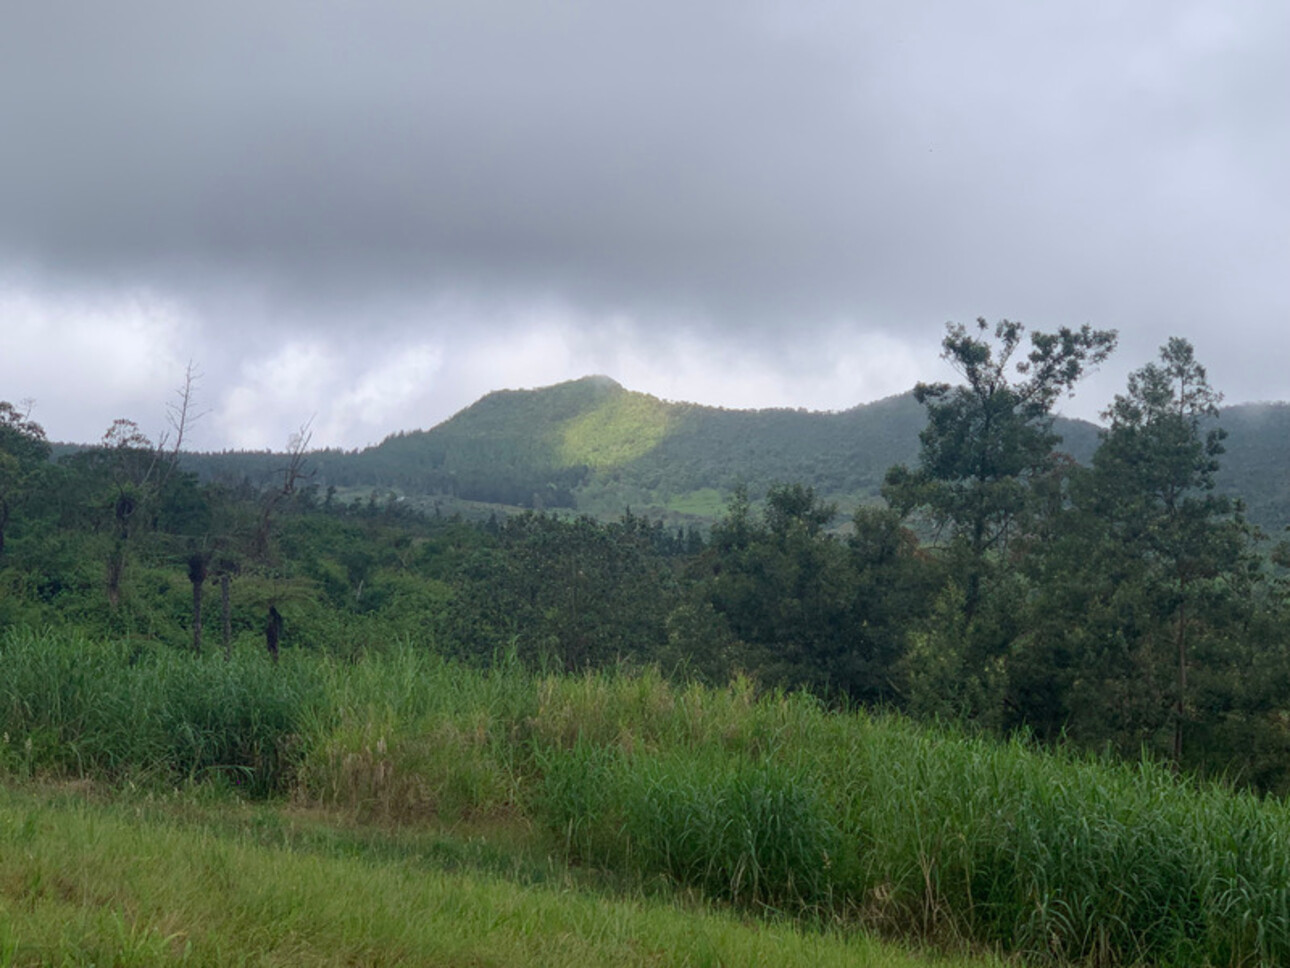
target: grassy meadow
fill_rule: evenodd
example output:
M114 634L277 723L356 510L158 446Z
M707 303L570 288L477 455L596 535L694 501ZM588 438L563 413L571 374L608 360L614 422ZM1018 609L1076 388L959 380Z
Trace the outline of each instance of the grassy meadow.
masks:
M878 968L912 968L928 961L862 935L806 930L787 922L758 922L677 900L591 891L551 868L537 882L487 868L467 841L409 837L378 831L360 837L335 822L277 807L131 800L96 805L72 794L30 790L0 794L0 965L232 966L245 965L421 965L826 966L863 965ZM947 968L987 961L936 959Z
M1039 753L1024 742L998 743L858 712L832 713L804 694L760 693L746 680L721 688L672 684L650 670L563 676L535 674L506 659L483 671L404 645L349 661L290 651L276 667L258 653L198 659L161 647L10 630L0 638L0 768L10 781L0 800L0 964L679 964L900 964L931 948L1060 964L1273 965L1290 963L1290 812L1282 802L1180 781L1164 769Z

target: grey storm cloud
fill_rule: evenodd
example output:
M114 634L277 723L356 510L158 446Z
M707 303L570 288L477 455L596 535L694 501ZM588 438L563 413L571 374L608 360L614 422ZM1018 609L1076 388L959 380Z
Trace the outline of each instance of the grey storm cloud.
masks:
M48 262L90 272L112 269L247 273L308 292L438 284L566 291L613 300L670 291L705 304L772 276L800 275L847 240L839 209L854 213L854 133L830 131L847 88L845 70L734 6L662 5L625 15L603 4L219 4L42 5L5 32L6 114L16 121L4 171L7 242Z
M500 306L542 299L569 306L590 327L605 313L626 313L643 324L783 341L839 324L864 332L934 336L948 318L1011 315L1044 327L1087 322L1121 328L1136 365L1169 335L1240 323L1252 339L1286 323L1290 235L1289 7L1269 1L1034 4L1012 0L847 3L655 2L645 4L300 0L223 2L18 0L0 14L0 258L54 289L145 284L232 318L238 291L262 292L287 318L324 332L359 314L406 319L370 309L454 296Z

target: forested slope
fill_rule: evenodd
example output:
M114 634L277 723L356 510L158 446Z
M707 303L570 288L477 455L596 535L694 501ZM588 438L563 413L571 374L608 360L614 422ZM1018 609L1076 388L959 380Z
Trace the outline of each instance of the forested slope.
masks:
M608 377L592 376L541 389L494 391L433 429L399 433L359 453L320 451L309 456L318 486L391 488L408 495L439 495L509 506L574 509L614 516L625 510L686 512L706 519L714 518L735 486L743 483L756 499L777 482L801 482L847 505L876 496L888 466L914 460L926 412L908 393L834 413L787 409L737 410L666 401L626 389ZM274 454L192 454L185 463L206 479L264 481L279 472L282 459ZM1063 448L1084 462L1096 446L1097 428L1083 421L1058 420Z
M1277 535L1290 525L1290 403L1257 403L1223 408L1218 424L1227 432L1222 465L1217 476L1218 488L1224 494L1240 498L1246 503L1250 519L1272 535Z
M714 518L736 484L745 484L756 498L777 482L803 482L822 495L848 503L876 496L887 467L914 460L926 414L910 392L835 413L788 409L736 410L667 401L626 389L608 377L588 377L544 388L494 391L433 429L400 432L360 452L312 451L308 464L319 487L392 489L407 495L445 495L471 501L523 507L567 508L614 516L628 507L641 511L686 511L700 518ZM1251 520L1270 532L1280 532L1290 520L1290 403L1261 403L1224 407L1218 423L1228 434L1217 486L1222 493L1243 497ZM281 473L282 455L263 452L186 455L184 464L205 479L262 484ZM1098 427L1085 421L1058 418L1055 429L1062 437L1061 448L1084 464L1097 446Z

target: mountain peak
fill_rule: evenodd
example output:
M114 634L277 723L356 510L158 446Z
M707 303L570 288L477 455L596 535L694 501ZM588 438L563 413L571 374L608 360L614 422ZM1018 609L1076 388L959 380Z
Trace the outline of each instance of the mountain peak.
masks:
M608 389L615 389L620 390L624 389L620 383L607 375L601 374L594 374L585 376L569 382L575 384L583 384Z

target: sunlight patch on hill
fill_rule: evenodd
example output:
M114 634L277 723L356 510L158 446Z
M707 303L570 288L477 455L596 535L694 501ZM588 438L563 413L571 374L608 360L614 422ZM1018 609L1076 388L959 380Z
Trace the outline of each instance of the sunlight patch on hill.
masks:
M670 409L666 403L646 394L626 393L610 398L594 409L563 423L558 432L558 456L565 465L583 464L599 470L617 467L642 457L660 443L667 436L672 424Z

